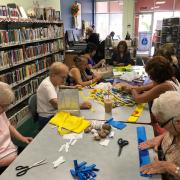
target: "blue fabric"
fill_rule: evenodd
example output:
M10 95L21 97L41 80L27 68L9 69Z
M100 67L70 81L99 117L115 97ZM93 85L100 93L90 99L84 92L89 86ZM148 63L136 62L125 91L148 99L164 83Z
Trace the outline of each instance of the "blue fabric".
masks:
M116 121L112 118L110 118L110 119L106 121L106 123L116 128L121 130L122 129L126 127L127 125L125 123L118 121Z
M140 150L138 147L139 153L139 157L140 167L144 166L145 165L150 164L150 161L149 152L146 148L145 150ZM139 127L137 127L137 135L138 145L141 143L146 141L147 140L146 135L145 127L143 126ZM140 175L144 177L152 177L152 174L144 174L140 172Z
M95 63L92 58L89 58L88 60L88 64L91 64L93 67L95 64Z

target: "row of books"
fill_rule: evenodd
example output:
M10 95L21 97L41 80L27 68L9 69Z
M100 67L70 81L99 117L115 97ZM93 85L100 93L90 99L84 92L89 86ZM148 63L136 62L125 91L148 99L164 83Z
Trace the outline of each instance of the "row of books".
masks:
M39 85L42 81L44 79L49 75L47 73L42 75L37 77L37 78L32 80L25 85L15 90L16 99L15 100L13 103L14 104L18 103L20 101L25 97L30 95L34 93L36 93L36 91ZM24 107L12 116L9 119L11 123L15 128L19 122L20 122L26 117L30 114L29 108L30 107L26 106ZM23 94L20 93L22 92Z
M24 65L21 67L6 73L0 75L0 80L9 84L13 86L20 82L29 78L44 70L45 70L55 61L54 58L55 57L45 57L45 58L38 60L32 64Z
M9 118L11 125L14 125L12 126L17 127L17 124L22 121L25 117L27 117L30 113L28 106L23 107L20 111L19 111Z
M64 41L61 39L59 39L55 41L50 43L45 43L38 45L32 46L28 46L24 48L14 49L12 50L0 51L0 70L3 69L11 67L15 65L20 64L24 62L29 61L34 58L35 58L50 54L51 53L57 52L64 49Z
M26 28L24 27L20 29L2 30L0 30L0 46L5 46L9 45L25 43L30 42L42 40L47 39L51 39L61 37L63 37L64 32L63 27L55 25L51 25L46 28L47 27L33 28Z

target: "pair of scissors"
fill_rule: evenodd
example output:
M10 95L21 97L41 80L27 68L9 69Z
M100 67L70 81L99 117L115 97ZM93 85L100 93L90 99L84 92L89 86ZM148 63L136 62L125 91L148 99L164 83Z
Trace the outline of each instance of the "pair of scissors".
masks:
M46 164L48 162L45 162L46 159L39 161L30 166L18 166L14 169L16 169L16 171L20 171L15 175L18 176L22 176L26 174L28 170L32 169L31 168Z
M124 140L121 138L118 139L119 151L118 156L120 156L122 151L122 148L130 143L126 140Z

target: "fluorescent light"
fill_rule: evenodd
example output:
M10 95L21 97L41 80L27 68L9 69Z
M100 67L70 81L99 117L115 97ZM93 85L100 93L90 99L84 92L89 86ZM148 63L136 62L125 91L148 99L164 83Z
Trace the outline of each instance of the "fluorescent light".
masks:
M167 2L165 1L158 1L154 4L160 5L161 4L165 4Z
M155 6L154 9L156 9L160 8L160 6Z

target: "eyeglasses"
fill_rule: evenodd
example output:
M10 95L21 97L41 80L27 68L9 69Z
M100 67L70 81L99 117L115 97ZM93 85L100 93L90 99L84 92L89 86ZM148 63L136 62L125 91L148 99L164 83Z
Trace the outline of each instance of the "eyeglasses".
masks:
M169 119L164 123L159 123L160 127L162 127L162 128L169 123L169 122L174 120L174 117L173 117Z

